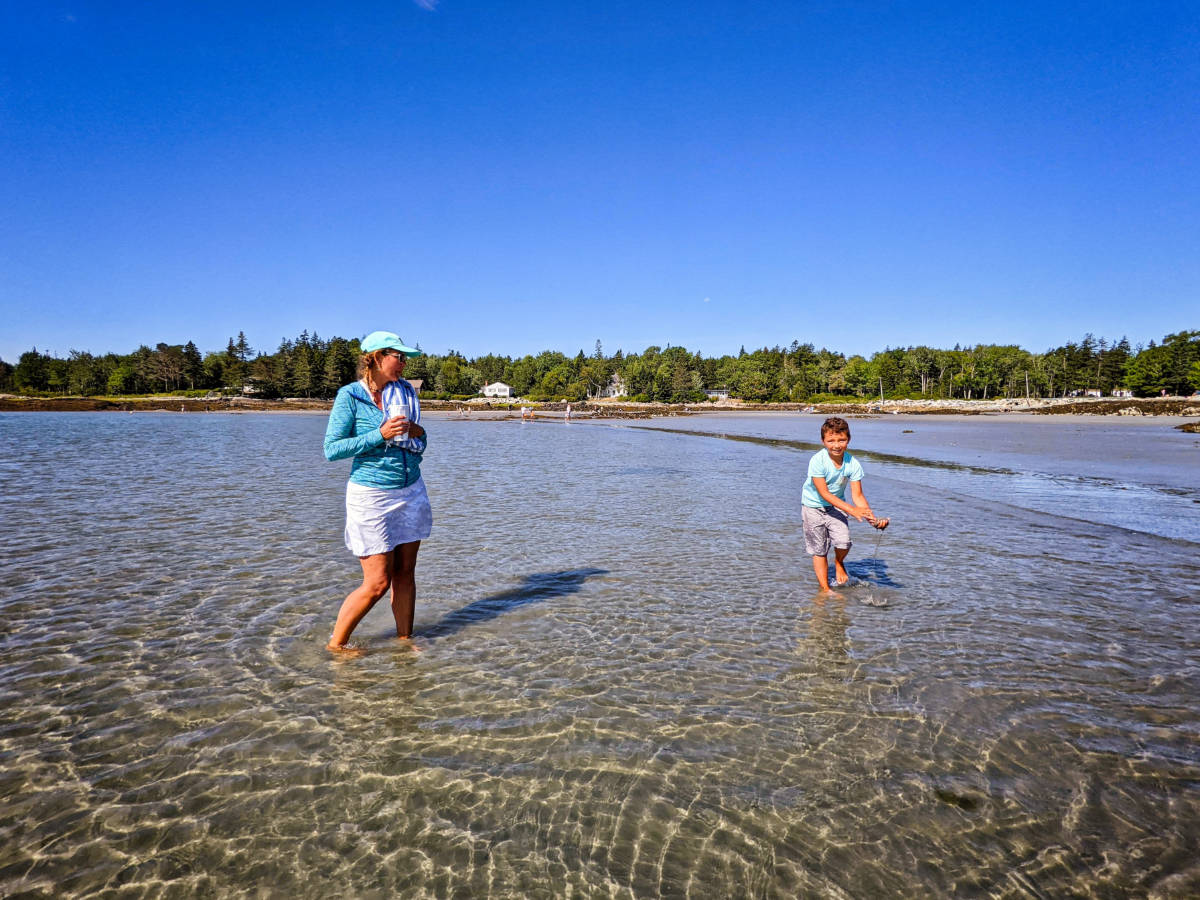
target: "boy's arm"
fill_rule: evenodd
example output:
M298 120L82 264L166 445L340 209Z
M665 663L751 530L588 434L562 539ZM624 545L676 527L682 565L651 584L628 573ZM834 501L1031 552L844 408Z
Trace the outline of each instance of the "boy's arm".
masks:
M851 495L854 505L860 509L863 514L860 520L864 519L870 523L874 522L875 518L862 490L861 480L850 481Z
M863 511L856 506L850 504L832 494L829 490L824 477L813 475L813 484L818 494L825 503L838 509L853 517L858 521L862 521L864 517ZM852 488L852 495L856 500L862 496L860 488L856 488L858 482L851 482Z
M864 513L860 520L865 519L868 523L881 530L887 527L889 520L877 518L874 514L865 498L861 485L861 480L850 482L851 494L855 504Z

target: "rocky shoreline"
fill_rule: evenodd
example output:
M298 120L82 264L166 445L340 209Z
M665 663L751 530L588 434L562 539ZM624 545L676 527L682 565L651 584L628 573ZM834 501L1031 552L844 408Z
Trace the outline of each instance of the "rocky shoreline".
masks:
M859 416L887 414L928 415L1001 415L1005 414L1155 416L1200 417L1200 396L1155 398L1071 398L1032 400L896 400L829 404L720 402L685 404L641 403L614 401L571 403L573 419L614 418L631 419L711 413L806 412L815 414ZM120 399L76 397L47 398L0 394L0 412L26 411L195 412L268 412L327 411L332 401L302 398L267 400L241 397L227 398L195 398L161 397ZM538 414L565 415L566 402L511 404L424 400L421 405L425 411L496 417L519 417L522 405Z
M166 411L175 412L225 412L329 410L331 401L307 399L271 401L237 397L212 399L200 398L162 397L118 399L78 397L27 397L16 395L0 395L0 412L26 411L43 412L66 412L97 411L122 412Z

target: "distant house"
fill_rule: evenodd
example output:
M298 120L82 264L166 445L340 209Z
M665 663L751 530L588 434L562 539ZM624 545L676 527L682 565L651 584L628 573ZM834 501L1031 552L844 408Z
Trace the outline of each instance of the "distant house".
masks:
M728 389L724 388L718 389L709 389L705 390L705 393L709 399L724 400L729 399L730 393Z
M416 394L420 394L423 387L424 379L406 379L414 390Z
M1083 392L1083 396L1089 397L1100 398L1103 396L1102 392L1098 389L1088 389Z
M496 382L484 386L481 390L482 395L490 398L512 398L512 390L510 386L502 382Z
M627 396L628 393L623 381L618 373L613 373L608 385L599 389L596 396L600 398L617 398Z
M1117 389L1112 392L1112 397L1127 398L1131 398L1134 396L1132 391L1127 389Z

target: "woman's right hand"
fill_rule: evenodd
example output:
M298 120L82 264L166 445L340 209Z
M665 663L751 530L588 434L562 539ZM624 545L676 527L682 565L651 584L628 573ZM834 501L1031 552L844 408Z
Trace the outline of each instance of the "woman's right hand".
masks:
M409 428L409 421L405 415L397 415L386 420L380 427L381 434L385 439L390 440L402 436L408 432Z

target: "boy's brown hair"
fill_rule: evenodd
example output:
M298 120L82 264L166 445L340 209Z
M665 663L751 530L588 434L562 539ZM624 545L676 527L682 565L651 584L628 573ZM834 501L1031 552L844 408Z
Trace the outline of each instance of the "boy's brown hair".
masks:
M833 432L850 436L850 429L848 423L843 418L837 417L830 417L825 420L821 427L821 438L824 439L829 432Z

